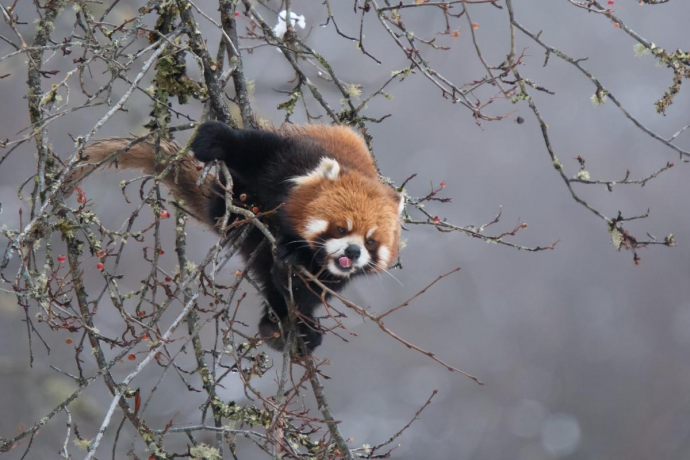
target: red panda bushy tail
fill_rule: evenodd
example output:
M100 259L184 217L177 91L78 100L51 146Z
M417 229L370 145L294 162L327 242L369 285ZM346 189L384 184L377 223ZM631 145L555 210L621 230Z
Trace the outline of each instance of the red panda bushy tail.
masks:
M178 153L181 148L176 142L161 140L160 151L163 163L155 167L156 146L153 142L142 141L129 146L134 140L130 138L111 138L96 141L86 146L83 153L87 160L69 174L65 182L65 190L68 196L83 177L92 172L96 172L115 166L122 169L135 169L147 174L154 174L162 172L168 164L170 159ZM196 183L200 175L201 164L189 155L179 161L177 167L170 170L162 180L177 201L181 201L181 207L189 211L192 215L203 223L213 227L209 211L212 181L208 176L198 187ZM110 156L117 153L113 159L106 161Z

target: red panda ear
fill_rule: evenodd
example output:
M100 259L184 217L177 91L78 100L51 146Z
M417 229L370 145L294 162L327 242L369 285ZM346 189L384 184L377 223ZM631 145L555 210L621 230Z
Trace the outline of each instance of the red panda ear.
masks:
M340 176L340 164L334 159L326 157L323 157L317 167L313 170L302 176L293 177L292 181L298 184L305 184L316 181L325 179L328 180L337 180Z

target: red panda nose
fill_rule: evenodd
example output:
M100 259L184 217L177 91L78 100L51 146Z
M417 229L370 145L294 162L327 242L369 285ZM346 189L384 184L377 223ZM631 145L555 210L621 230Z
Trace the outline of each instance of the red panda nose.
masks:
M352 260L355 260L359 258L361 254L361 250L359 246L353 244L349 244L345 250L345 255Z

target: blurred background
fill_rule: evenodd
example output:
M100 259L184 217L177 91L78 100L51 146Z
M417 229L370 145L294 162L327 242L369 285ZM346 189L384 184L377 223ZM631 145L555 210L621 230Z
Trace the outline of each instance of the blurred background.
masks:
M527 105L496 101L488 112L499 115L516 111L503 121L476 125L469 111L449 102L420 74L386 88L392 99L378 97L369 103L367 117L393 116L369 127L381 171L399 184L414 172L418 176L407 187L411 195L422 196L443 180L452 203L426 205L429 211L459 225L487 223L503 205L503 217L493 232L511 230L520 221L530 225L511 241L528 246L558 244L554 251L530 253L413 225L407 230L402 270L352 283L345 296L380 313L408 299L443 272L463 267L385 322L393 331L486 382L483 388L411 351L352 314L346 323L355 336L346 343L334 336L326 337L316 356L328 359L326 392L344 434L355 445L380 443L406 424L436 388L440 393L401 439L393 459L679 459L690 455L690 251L690 216L687 205L690 172L674 152L636 128L611 102L595 108L590 99L596 88L580 72L553 55L545 68L543 49L518 33L518 50L526 50L521 74L557 94L532 93L549 127L555 151L571 177L579 168L574 156L584 156L593 179L621 180L629 169L633 178L646 176L672 160L681 164L643 186L594 187L574 184L583 197L609 216L642 214L650 207L651 217L626 226L637 236L675 234L679 247L640 249L641 265L635 266L631 252L616 252L605 224L573 201L548 157L538 125ZM653 104L671 84L671 71L655 65L653 56L635 56L632 40L603 16L590 14L564 1L523 0L514 2L518 21L572 57L589 57L583 64L646 126L667 139L690 122L690 91L684 87L665 116L656 114ZM0 436L10 438L42 417L75 388L72 381L50 369L50 365L75 373L74 357L64 331L41 330L52 349L50 356L34 339L35 364L29 368L27 326L12 294L0 293ZM379 66L326 23L326 8L313 0L294 0L291 7L308 25L297 33L329 60L340 79L361 86L365 97L407 64L405 57L371 14L365 19L365 49L383 62ZM679 0L656 6L638 6L637 0L616 0L617 14L637 33L669 51L690 48L690 4ZM289 64L274 48L264 47L244 55L245 75L252 81L255 112L279 124L285 115L275 108L295 85ZM15 139L28 124L25 55L0 62L0 74L12 74L0 81L0 138ZM449 51L426 51L435 68L459 83L480 79L486 72L476 57L466 19L453 19L461 37L437 38ZM173 415L176 423L196 423L203 394L189 393L180 380L172 377L163 385L148 409L149 424L161 429ZM1 225L19 227L18 186L35 171L35 146L24 145L0 167ZM120 181L138 174L112 171L82 183L105 227L119 228L135 205L126 204L119 190ZM510 50L507 11L480 4L469 6L479 43L488 62L500 63ZM109 108L104 106L74 113L52 124L49 133L54 149L67 158L75 149L69 135L84 135ZM92 385L73 407L83 437L94 438L110 398L103 382ZM151 109L150 100L136 94L96 137L142 134ZM56 458L64 440L64 415L60 415L35 438L30 458ZM420 8L402 17L417 36L430 37L445 28L444 18L436 8ZM341 30L357 37L360 21L350 2L331 2ZM189 257L199 262L215 239L213 233L191 226ZM105 298L96 324L104 335L120 335L121 320ZM148 264L134 262L123 268L122 291L134 290L148 273ZM250 288L239 315L253 335L261 308ZM110 19L116 23L135 15L142 2L122 0ZM247 403L240 381L227 379L221 399ZM164 265L174 268L173 224L164 225ZM340 96L313 72L310 76L333 106L340 107ZM69 7L59 18L54 36L69 34L75 22ZM144 392L154 386L160 373L154 367L134 381ZM218 42L218 31L196 13L213 54ZM124 458L134 433L126 423L116 458ZM24 1L15 10L24 21L37 16L31 2ZM238 458L262 458L254 447L240 440ZM72 61L57 54L44 67L70 70ZM96 293L104 286L102 276L87 271L84 278ZM124 256L139 262L143 244L131 242ZM259 389L274 389L276 369L256 383ZM115 378L123 378L137 363L126 362L115 368ZM197 4L217 20L217 3L201 0ZM690 149L690 131L677 138L678 146ZM201 104L178 108L198 118ZM242 264L238 259L225 269L228 280ZM93 66L93 90L104 66ZM4 456L20 459L25 444ZM43 82L45 88L64 77L64 72ZM260 9L267 22L275 24L275 14ZM292 121L306 121L299 104ZM200 75L193 61L188 62L190 75ZM95 363L87 362L86 375L95 372ZM12 32L3 22L0 34L10 36ZM1 42L2 56L13 50ZM240 32L250 21L241 17ZM183 359L192 370L192 355ZM316 409L307 394L305 405ZM188 132L175 137L184 143Z

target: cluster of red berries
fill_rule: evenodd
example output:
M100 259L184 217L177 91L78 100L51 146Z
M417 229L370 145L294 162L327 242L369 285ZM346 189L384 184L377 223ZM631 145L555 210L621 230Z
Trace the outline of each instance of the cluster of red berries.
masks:
M248 198L246 193L241 193L243 194L240 194L239 198L242 203L246 202L247 198ZM256 206L252 206L251 210L254 214L258 214L259 212L259 208Z
M102 250L97 250L96 252L96 256L100 259L104 259L107 255L107 252ZM96 266L99 271L103 271L104 269L104 264L100 261L99 261Z
M78 186L74 189L77 191L78 198L77 196L77 202L80 204L85 204L86 202L86 198L85 193L80 186Z

